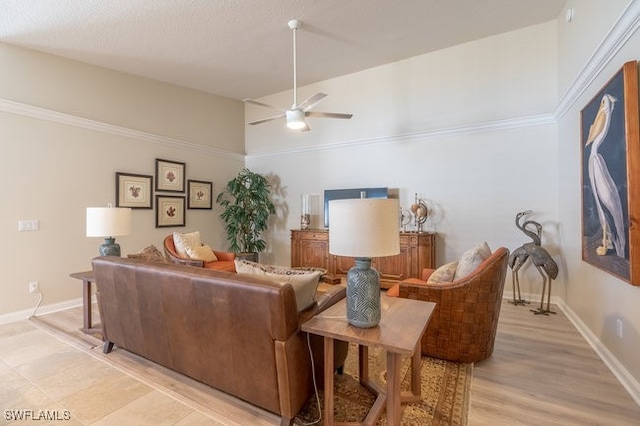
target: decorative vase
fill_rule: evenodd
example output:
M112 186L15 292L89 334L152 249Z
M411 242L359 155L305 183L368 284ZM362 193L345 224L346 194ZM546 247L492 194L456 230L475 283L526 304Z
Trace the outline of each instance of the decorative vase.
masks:
M354 267L349 270L347 276L347 289L346 293L347 313L347 320L352 325L361 328L369 328L377 326L380 321L381 315L380 288L380 280L378 271L371 267L371 258L356 258Z
M303 194L301 197L301 229L306 230L310 228L310 220L311 216L310 211L310 194Z

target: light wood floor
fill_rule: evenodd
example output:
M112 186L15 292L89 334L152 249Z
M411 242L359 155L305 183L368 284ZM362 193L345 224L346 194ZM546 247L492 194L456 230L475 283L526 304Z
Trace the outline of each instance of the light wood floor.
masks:
M475 364L471 389L470 426L493 425L537 425L552 426L591 425L622 426L640 425L640 408L602 361L561 311L552 305L557 314L548 316L534 315L529 311L530 306L515 306L504 299L499 322L498 333L493 357Z
M504 301L502 309L494 355L489 359L475 364L472 383L469 426L496 425L568 426L575 425L600 425L613 426L640 425L640 408L562 313L548 316L534 316L527 307L513 305ZM95 403L100 408L97 413L84 406L89 402L86 384L82 385L69 367L61 375L59 348L43 349L41 342L38 346L40 351L56 354L47 358L50 372L31 365L45 354L32 355L33 349L28 342L33 340L33 328L25 328L21 335L16 333L21 327L4 326L4 332L9 340L3 341L3 327L0 327L0 341L6 344L0 350L0 359L19 366L12 369L26 376L32 384L38 379L44 380L38 387L52 386L59 393L69 393L62 401L68 406L73 404L86 413L87 419L78 424L113 424L114 420L138 418L140 424L161 424L159 414L146 423L136 413L156 412L155 404L173 404L172 399L153 390L155 367L150 364L134 376L151 387L142 388L127 381L129 392L135 393L130 403L121 402L122 408L107 414L104 398ZM196 382L177 377L170 383L165 383L164 392L183 405L171 405L171 412L181 415L165 424L184 425L202 424L237 425L251 424L268 425L279 424L276 416L237 401ZM57 314L57 326L81 336L77 330L82 320L81 307ZM110 355L119 357L123 371L133 364L127 351L116 351ZM85 337L88 348L97 344L95 339ZM118 377L109 379L120 386L125 379ZM74 398L74 388L82 389L82 397ZM76 369L87 372L87 361ZM18 341L24 346L24 350L16 350ZM25 406L23 402L14 402L15 407ZM43 318L31 323L42 325ZM63 384L65 380L77 382L67 385ZM106 374L101 367L96 374ZM55 380L45 378L55 374ZM102 385L97 395L103 395ZM168 415L163 415L162 420L168 420ZM99 347L93 350L100 355ZM4 393L0 390L0 402ZM0 378L4 374L0 367ZM13 397L5 396L10 402Z

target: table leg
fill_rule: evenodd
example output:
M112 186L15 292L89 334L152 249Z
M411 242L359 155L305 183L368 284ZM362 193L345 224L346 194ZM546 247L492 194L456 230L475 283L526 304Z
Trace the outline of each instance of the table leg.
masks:
M324 417L325 425L334 425L334 340L330 337L324 337L324 376L325 380L324 387Z
M387 351L387 408L387 423L389 426L400 425L402 416L401 405L401 355L393 352Z
M92 329L92 305L91 297L92 287L92 280L83 280L83 318L84 332L88 331Z

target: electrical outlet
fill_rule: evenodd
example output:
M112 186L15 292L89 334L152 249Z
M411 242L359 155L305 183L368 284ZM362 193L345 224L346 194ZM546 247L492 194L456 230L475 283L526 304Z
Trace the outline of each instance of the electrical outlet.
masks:
M622 339L623 337L623 324L620 318L616 319L616 333L618 338Z
M29 283L29 291L30 293L34 293L39 292L39 285L38 281L34 281Z

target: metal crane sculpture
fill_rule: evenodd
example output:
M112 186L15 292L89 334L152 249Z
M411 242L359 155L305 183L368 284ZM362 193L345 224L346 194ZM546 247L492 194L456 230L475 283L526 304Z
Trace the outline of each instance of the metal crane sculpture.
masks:
M529 210L517 213L515 221L516 227L532 239L532 242L526 243L513 251L509 258L509 265L512 270L512 277L514 289L514 305L528 303L521 299L518 271L526 262L530 258L543 279L543 284L540 307L531 311L535 314L540 314L547 315L555 312L550 310L550 297L552 280L558 277L558 268L557 264L546 250L541 247L541 236L542 226L537 221L529 220L520 225L522 217L532 212ZM547 305L545 310L544 305L545 290L547 294ZM537 232L533 232L526 228L529 226L534 226ZM516 284L517 286L518 299L516 299Z
M528 304L529 302L521 298L521 296L518 272L522 266L526 263L530 256L526 246L533 244L537 246L541 244L540 236L541 232L541 227L537 222L531 221L527 221L521 225L520 220L524 215L532 213L531 209L523 212L517 213L515 221L516 227L534 240L530 243L526 243L522 246L514 250L510 255L507 263L512 270L513 305ZM526 229L527 225L536 225L536 234ZM517 290L517 299L516 296L516 288Z

